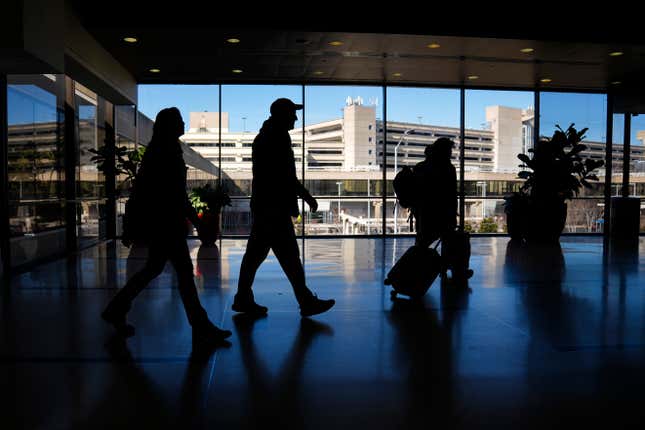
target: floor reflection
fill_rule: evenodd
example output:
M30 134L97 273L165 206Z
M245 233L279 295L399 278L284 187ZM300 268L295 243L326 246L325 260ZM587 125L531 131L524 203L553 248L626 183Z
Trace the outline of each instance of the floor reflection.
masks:
M556 284L562 281L566 272L566 267L563 252L560 243L550 244L531 244L521 241L513 240L509 240L506 247L504 267L510 281L518 279L524 279L533 282L543 282L548 281Z
M401 423L402 428L426 428L436 425L447 428L451 428L457 425L460 419L455 402L455 371L454 366L455 362L453 341L459 336L459 330L455 330L459 325L463 311L467 309L471 291L467 284L456 285L444 280L441 286L440 307L431 298L424 300L412 300L399 297L392 298L392 308L387 314L388 320L395 330L395 344L391 347L397 358L395 362L407 376L408 387L405 391L409 397L397 400L407 411L403 414L407 422Z
M393 262L413 243L413 239L306 239L303 254L312 288L322 296L338 299L335 309L315 320L302 320L285 276L275 258L267 260L257 277L256 298L270 308L267 318L255 320L232 314L230 307L245 241L223 240L218 247L200 247L198 241L189 241L200 298L215 323L235 332L229 349L199 351L192 348L191 333L170 267L138 298L130 315L138 333L124 344L104 345L113 332L98 316L110 297L145 260L145 249L103 245L79 252L77 258L49 263L11 279L3 293L0 308L0 379L6 392L12 394L0 423L1 428L315 428L460 428L579 427L599 423L618 428L641 424L645 418L639 403L645 379L645 270L645 238L636 247L616 246L604 248L601 237L563 237L559 247L532 247L500 237L473 237L471 265L476 274L464 286L437 280L421 301L390 300L389 289L381 282Z
M305 396L302 395L302 374L307 352L315 338L323 335L333 336L333 330L329 325L307 318L301 319L297 334L290 351L283 363L277 376L272 378L265 363L255 348L254 335L254 327L257 322L268 317L238 314L233 316L233 323L239 339L241 358L247 374L248 382L248 393L244 425L249 428L263 428L267 426L284 429L301 429L306 427L303 412Z
M221 262L219 249L217 245L207 246L209 245L201 245L198 250L196 258L195 270L196 282L198 288L213 289L219 289L221 286Z

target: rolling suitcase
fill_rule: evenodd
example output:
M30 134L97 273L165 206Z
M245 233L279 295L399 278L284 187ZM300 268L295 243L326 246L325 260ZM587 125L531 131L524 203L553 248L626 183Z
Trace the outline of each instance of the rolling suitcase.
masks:
M442 264L440 256L436 249L437 245L433 248L424 248L416 246L412 246L407 250L390 270L384 282L385 284L393 286L392 297L396 297L397 294L407 295L411 298L420 298L425 294L441 271Z

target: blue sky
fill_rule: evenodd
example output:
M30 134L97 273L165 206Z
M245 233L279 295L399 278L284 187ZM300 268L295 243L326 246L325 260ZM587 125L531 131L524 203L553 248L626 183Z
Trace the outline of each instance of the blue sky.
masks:
M459 91L454 89L437 89L390 87L388 91L388 120L459 127ZM551 134L557 123L565 128L571 123L575 123L577 128L590 127L586 137L591 140L603 140L605 135L606 96L598 94L558 93L541 93L542 113L541 122L543 134ZM228 85L222 87L222 110L229 113L231 131L257 131L268 116L270 103L278 97L287 97L298 103L302 103L302 86L262 85L249 86ZM218 86L164 85L140 85L139 90L139 109L153 119L157 112L164 107L175 106L179 108L187 125L189 113L196 111L218 111ZM305 90L307 124L339 118L347 97L361 97L365 105L376 104L377 118L382 118L383 94L381 87L358 86L307 86ZM533 107L533 92L515 91L466 90L466 128L481 129L485 123L485 106L498 105L520 108ZM621 131L615 130L615 140L622 138Z
M388 120L459 127L459 91L454 89L388 87ZM603 141L605 137L606 96L601 94L557 93L541 93L542 112L541 123L542 133L550 135L558 123L564 128L574 122L578 128L589 127L588 140ZM302 102L302 87L290 85L224 85L222 89L222 110L229 113L231 130L256 132L269 114L269 107L272 101L279 97L287 97L298 103ZM190 111L218 111L219 87L215 85L139 85L139 109L153 120L159 110L173 105L179 108L188 127ZM381 87L357 86L306 86L305 91L307 124L340 118L347 97L361 97L365 105L376 104L376 118L383 118L383 92ZM8 114L10 124L56 120L55 96L33 85L9 85L8 98L9 105ZM485 106L498 105L523 108L533 105L533 92L478 90L466 90L466 128L481 129L485 122ZM636 139L637 130L645 130L645 114L632 119L632 144L640 144ZM614 124L614 142L622 142L622 119Z

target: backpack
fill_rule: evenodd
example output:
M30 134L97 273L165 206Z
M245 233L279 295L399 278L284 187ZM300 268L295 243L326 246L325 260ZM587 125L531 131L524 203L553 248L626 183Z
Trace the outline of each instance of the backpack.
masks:
M397 173L393 181L393 188L400 206L407 209L415 207L419 197L418 190L418 180L417 176L409 166L404 166L401 171Z

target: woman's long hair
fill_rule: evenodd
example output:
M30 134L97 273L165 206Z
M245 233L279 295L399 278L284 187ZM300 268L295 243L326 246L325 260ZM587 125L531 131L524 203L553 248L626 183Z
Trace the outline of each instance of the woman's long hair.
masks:
M181 147L178 138L177 133L182 123L182 118L179 111L175 106L161 110L157 115L153 127L153 134L151 140L148 145L146 150L146 154L150 153L155 154L160 152L169 153L177 152L181 154Z

